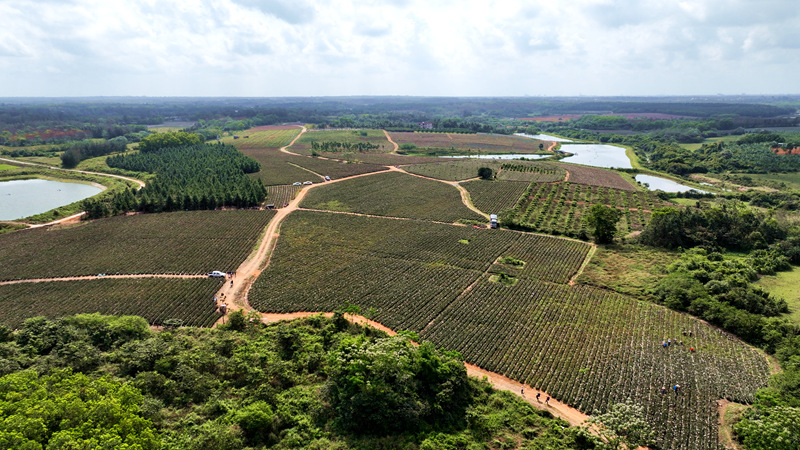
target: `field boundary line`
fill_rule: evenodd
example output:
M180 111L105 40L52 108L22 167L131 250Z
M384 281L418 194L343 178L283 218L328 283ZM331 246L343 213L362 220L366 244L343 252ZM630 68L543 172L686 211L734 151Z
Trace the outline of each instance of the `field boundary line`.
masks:
M207 274L197 275L160 274L121 274L117 275L105 275L101 276L95 275L60 277L37 278L1 281L0 285L6 285L28 283L54 282L65 281L101 280L104 279L123 279L146 278L162 278L201 279L208 278Z
M581 265L574 275L572 276L567 284L570 286L576 285L576 280L583 272L588 265L595 253L597 249L597 245L589 243L591 247L585 258Z
M324 180L324 177L321 175L311 170L301 166L300 165L289 162L286 163L288 164L298 168L311 173L315 175Z

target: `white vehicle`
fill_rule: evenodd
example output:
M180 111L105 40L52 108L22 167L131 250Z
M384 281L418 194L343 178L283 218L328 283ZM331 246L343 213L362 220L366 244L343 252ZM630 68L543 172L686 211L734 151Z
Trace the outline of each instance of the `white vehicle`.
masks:
M299 186L303 184L300 182L294 182L293 185L295 186Z
M324 176L324 180L327 181L331 181L331 178L328 176Z
M314 183L311 181L307 181L303 182L303 185L311 185Z
M226 277L226 273L221 271L213 271L207 274L210 277L220 278L224 278Z

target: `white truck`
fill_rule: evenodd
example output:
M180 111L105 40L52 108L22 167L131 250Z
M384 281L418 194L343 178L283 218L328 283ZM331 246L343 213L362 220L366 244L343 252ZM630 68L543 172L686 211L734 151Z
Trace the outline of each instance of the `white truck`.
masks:
M493 229L498 227L498 216L495 214L491 214L490 217L490 227L493 228Z

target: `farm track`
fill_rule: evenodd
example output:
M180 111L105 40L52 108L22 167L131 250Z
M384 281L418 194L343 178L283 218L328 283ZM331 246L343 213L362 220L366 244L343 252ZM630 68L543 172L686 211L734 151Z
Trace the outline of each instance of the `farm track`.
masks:
M399 149L399 145L391 138L389 134L386 130L382 130L386 137L388 141L392 144L394 148L393 149L392 154L396 154Z
M101 277L96 275L65 277L39 278L2 281L0 285L6 285L26 283L54 282L65 281L96 280L103 279L122 279L145 278L170 278L193 279L204 279L209 277L206 275L190 275L168 274L122 274L120 275L104 275Z
M434 181L436 181L450 185L454 187L459 191L463 204L472 211L484 217L488 220L490 215L478 209L472 202L469 192L461 185L459 181L449 181L412 173L405 170L397 166L390 166L390 170L407 174L413 176ZM470 181L474 179L463 180L466 181Z
M303 127L302 125L300 133L298 133L298 135L294 137L292 141L286 145L280 148L280 151L288 154L297 156L304 157L305 155L298 154L290 151L289 152L288 147L291 147L306 131L307 133L307 129L304 125Z

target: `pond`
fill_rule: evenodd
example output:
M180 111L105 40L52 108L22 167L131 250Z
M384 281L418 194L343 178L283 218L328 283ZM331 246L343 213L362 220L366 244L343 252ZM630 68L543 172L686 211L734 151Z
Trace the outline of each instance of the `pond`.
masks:
M484 159L492 159L509 160L525 158L526 159L538 159L545 158L553 156L553 154L486 154L482 155L460 156L441 156L441 158L461 158Z
M45 212L93 196L103 190L92 185L39 179L0 181L0 220L16 220Z
M572 140L555 136L544 134L540 134L532 135L524 133L515 133L514 135L533 139L550 141L557 142L573 142Z
M610 145L598 144L562 144L560 150L574 155L560 160L566 162L590 166L608 168L632 168L630 160L626 154L625 148Z
M708 192L678 183L668 179L649 175L639 174L634 177L636 181L643 184L647 183L649 190L660 190L666 192L685 192L692 190L702 193L708 193Z

